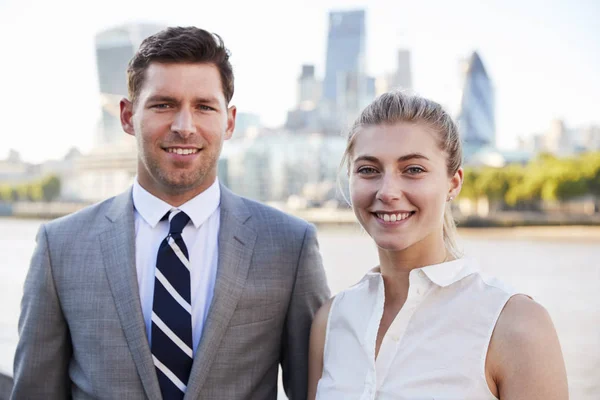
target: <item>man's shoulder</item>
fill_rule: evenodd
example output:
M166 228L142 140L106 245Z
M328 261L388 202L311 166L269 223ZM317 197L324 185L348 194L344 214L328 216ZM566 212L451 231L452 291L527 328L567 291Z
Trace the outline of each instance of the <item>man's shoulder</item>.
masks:
M71 232L78 230L89 231L92 227L97 227L99 223L106 221L107 215L114 202L119 196L115 196L94 204L85 207L73 213L53 220L44 224L47 232L52 233Z
M273 222L274 221L279 221L284 222L301 227L306 228L310 223L287 212L264 203L244 197L240 196L243 202L245 203L253 217Z
M312 225L307 221L275 207L264 203L241 196L239 196L247 207L252 217L254 223L274 225L283 224L288 225L297 229L304 231Z

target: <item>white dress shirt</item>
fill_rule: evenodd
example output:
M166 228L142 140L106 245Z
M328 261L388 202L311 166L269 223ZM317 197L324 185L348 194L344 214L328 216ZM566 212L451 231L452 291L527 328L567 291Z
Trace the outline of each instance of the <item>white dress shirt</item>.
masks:
M464 258L413 270L409 273L409 290L407 299L384 336L377 359L375 355L376 340L385 302L383 278L378 271L369 272L358 284L338 294L332 304L327 325L322 376L317 387L317 400L364 400L368 399L389 400L451 399L474 400L495 399L488 387L485 375L485 362L490 339L497 320L507 300L517 292L493 278L484 277L477 269L473 261Z
M213 296L218 262L218 238L220 223L220 190L218 179L208 189L177 208L186 213L192 219L183 230L182 235L190 257L190 265L193 348L194 354L199 343L205 322ZM133 185L133 201L135 209L136 257L136 268L142 309L149 341L151 341L151 323L154 289L156 260L159 247L169 231L168 221L159 221L173 207L142 188L136 179Z

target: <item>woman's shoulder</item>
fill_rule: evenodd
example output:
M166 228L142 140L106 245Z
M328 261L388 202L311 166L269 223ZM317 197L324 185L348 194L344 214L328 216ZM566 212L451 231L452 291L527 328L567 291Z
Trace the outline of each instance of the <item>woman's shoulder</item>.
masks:
M563 397L551 397L564 391L566 387L566 375L559 342L556 331L548 311L541 305L529 297L517 294L511 297L507 302L499 317L491 339L487 364L490 375L499 387L504 389L502 393L508 393L514 388L520 388L527 387L527 382L554 382L543 387L537 387L536 391L545 390L554 394L548 398L563 398Z
M507 302L498 319L493 336L497 343L501 346L506 347L506 352L520 352L516 349L527 347L542 342L547 337L548 333L554 332L554 327L548 311L541 305L526 295L516 294L511 297Z

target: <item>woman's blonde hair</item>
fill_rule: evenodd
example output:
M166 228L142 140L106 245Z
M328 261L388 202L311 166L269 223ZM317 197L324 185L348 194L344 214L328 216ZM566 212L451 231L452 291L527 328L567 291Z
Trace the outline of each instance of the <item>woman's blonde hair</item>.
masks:
M349 131L347 139L347 145L340 165L342 169L345 165L349 173L350 165L350 156L353 150L356 134L362 129L369 126L392 124L399 122L418 123L424 123L434 130L438 135L438 141L439 149L445 152L447 156L447 172L449 177L453 176L458 171L462 164L462 149L457 126L448 113L437 103L431 100L397 91L391 91L381 95L364 109ZM457 243L457 231L450 207L448 202L444 214L443 235L446 248L453 256L458 257L462 254Z

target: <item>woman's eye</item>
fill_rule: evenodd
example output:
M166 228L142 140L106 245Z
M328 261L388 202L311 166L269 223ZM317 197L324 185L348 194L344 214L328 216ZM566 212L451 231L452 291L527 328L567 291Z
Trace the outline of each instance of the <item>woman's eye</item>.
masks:
M424 169L420 167L410 167L406 170L409 174L414 175L416 175L421 173L424 172Z
M372 174L377 172L374 168L370 167L362 167L357 170L357 173L365 175L366 174Z

